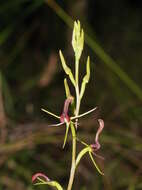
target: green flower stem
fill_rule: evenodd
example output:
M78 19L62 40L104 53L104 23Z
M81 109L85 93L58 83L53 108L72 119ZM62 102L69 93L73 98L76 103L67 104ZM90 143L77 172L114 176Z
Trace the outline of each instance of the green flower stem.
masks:
M78 78L79 74L79 60L77 58L75 61L75 68L76 66L75 71L75 75L76 85L77 87L79 80L79 76Z
M70 176L69 182L67 190L71 190L72 188L73 183L74 179L75 172L76 166L76 133L75 128L72 122L71 121L71 125L72 139L72 162ZM75 61L75 78L76 86L75 84L76 96L76 105L75 116L77 117L79 115L80 103L79 85L79 61L77 58ZM77 123L78 119L76 119L76 129L77 127Z
M72 188L73 183L75 174L76 164L76 133L75 128L72 122L71 122L70 126L71 125L72 140L72 162L71 166L70 177L68 185L67 190L71 190Z
M76 59L75 64L75 80L76 84L75 88L76 92L76 105L75 116L77 117L79 114L80 105L80 101L79 86L79 61L80 60ZM78 119L76 119L76 129L77 127L77 123Z

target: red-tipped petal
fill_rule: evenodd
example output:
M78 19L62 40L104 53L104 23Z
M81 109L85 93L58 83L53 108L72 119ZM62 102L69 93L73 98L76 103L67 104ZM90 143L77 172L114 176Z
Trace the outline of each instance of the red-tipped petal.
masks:
M46 181L50 181L50 180L47 176L42 173L37 173L33 175L32 178L32 182L33 182L39 177L43 177Z

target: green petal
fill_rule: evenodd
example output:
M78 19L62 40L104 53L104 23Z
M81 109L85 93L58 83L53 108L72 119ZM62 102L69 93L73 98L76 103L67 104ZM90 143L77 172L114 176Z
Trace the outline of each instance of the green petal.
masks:
M104 175L104 173L100 170L93 157L90 151L89 153L90 157L94 165L98 172L102 175Z
M64 139L63 148L63 150L66 144L68 134L69 128L69 123L66 123L66 130Z

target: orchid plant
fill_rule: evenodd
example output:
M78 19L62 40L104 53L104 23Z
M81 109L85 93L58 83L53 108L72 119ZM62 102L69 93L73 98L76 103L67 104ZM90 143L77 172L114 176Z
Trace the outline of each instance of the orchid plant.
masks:
M72 160L69 180L67 188L67 190L71 190L73 185L74 178L77 167L85 154L88 153L92 162L97 170L101 175L105 175L104 174L99 168L95 161L93 156L96 156L100 158L104 158L95 153L100 149L101 146L99 142L99 136L102 131L104 127L104 123L102 119L98 119L99 128L98 129L95 137L95 141L94 143L89 145L81 140L77 137L77 132L78 122L79 118L83 117L88 114L95 111L98 108L96 107L84 113L80 114L79 115L81 102L85 91L86 85L89 81L90 77L90 59L88 55L86 66L86 73L82 81L81 86L79 84L79 63L81 55L83 50L84 44L84 33L83 29L82 29L79 21L75 21L74 26L72 38L72 46L74 51L75 57L75 74L73 74L71 70L67 65L61 50L59 52L60 57L63 69L68 76L68 77L75 89L75 99L71 94L70 89L66 78L64 79L64 83L66 95L66 100L65 98L62 114L59 116L45 109L41 109L43 111L50 115L59 120L59 123L51 125L49 126L58 126L65 125L66 129L63 146L63 148L65 147L68 136L69 129L71 129L72 139ZM42 173L35 173L32 178L32 182L36 185L41 185L46 184L59 190L63 190L63 188L57 181L51 180L44 174ZM77 154L76 147L77 149L77 141L83 144L84 148ZM69 106L73 106L73 116L69 116Z

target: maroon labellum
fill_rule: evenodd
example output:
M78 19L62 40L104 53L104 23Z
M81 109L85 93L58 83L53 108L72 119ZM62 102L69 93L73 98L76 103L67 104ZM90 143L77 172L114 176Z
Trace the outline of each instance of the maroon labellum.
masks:
M62 114L60 117L60 122L63 123L69 123L70 122L70 118L67 114L63 113Z
M43 179L47 182L51 181L50 180L45 174L41 173L37 173L33 175L32 178L32 182L36 182L34 181L40 177L45 178Z
M93 151L93 152L99 150L101 146L98 142L94 144L92 144L90 145Z
M95 139L95 143L90 145L91 149L92 149L92 153L96 156L100 158L105 159L103 157L96 154L96 150L97 152L99 150L101 146L99 142L99 136L102 131L104 127L104 121L102 119L98 119L99 125L99 127L97 131Z

